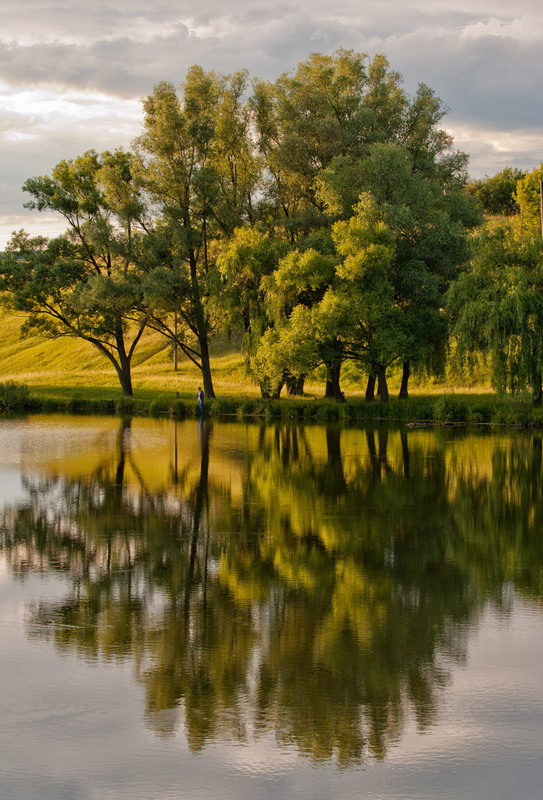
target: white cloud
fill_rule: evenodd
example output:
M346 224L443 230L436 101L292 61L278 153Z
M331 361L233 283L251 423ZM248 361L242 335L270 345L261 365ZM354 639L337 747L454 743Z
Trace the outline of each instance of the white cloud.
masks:
M474 177L490 176L500 171L505 165L509 165L529 170L543 162L543 131L539 133L529 130L518 129L513 131L501 130L487 128L465 127L461 125L451 130L457 147L462 150L471 153L473 162L478 166L470 171Z
M0 129L2 190L0 212L5 215L27 176L47 173L57 161L91 148L100 149L128 144L138 130L141 100L160 79L181 82L192 63L224 73L246 67L252 74L272 80L314 51L332 52L341 46L373 55L384 51L393 67L403 74L407 91L414 92L419 81L431 86L451 110L445 122L455 135L457 146L470 152L472 175L490 174L506 165L525 167L539 163L543 156L540 132L543 128L543 12L539 0L519 0L513 5L507 0L452 0L383 0L362 4L357 0L277 1L274 5L258 0L230 0L226 13L224 0L179 1L147 0L55 0L54 5L38 0L21 0L4 8L0 38Z

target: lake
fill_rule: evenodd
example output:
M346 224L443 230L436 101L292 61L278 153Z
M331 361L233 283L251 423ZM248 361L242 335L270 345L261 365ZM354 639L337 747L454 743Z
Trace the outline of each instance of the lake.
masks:
M0 421L0 795L7 800L240 800L347 800L512 800L540 800L543 782L543 453L541 433L423 426L350 428L212 421L43 415Z

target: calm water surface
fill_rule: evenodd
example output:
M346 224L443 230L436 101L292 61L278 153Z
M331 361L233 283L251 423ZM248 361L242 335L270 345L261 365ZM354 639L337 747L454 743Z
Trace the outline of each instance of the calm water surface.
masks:
M349 429L187 421L39 416L0 422L0 796L9 800L209 800L349 799L380 800L541 800L543 782L543 548L542 443L540 435L471 432L448 429Z

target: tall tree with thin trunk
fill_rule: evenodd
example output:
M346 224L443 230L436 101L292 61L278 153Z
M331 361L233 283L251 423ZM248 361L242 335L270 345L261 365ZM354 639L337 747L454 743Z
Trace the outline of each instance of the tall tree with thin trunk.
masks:
M158 206L160 218L157 228L160 232L162 245L162 264L147 280L146 291L154 312L149 324L176 342L180 348L201 370L205 393L209 397L215 396L212 380L209 341L220 320L217 294L222 280L215 261L219 242L230 237L237 226L252 219L252 196L258 177L258 166L249 137L250 117L244 97L246 78L245 72L225 77L192 66L178 94L173 84L159 83L144 103L143 131L134 144L140 159L140 177L145 188ZM176 337L173 326L174 313L182 328Z

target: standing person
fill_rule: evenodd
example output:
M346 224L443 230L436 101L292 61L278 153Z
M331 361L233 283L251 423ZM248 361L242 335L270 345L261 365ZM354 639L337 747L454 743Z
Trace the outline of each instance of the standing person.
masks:
M199 387L198 390L197 398L198 406L200 414L203 414L204 408L204 393L201 387Z

